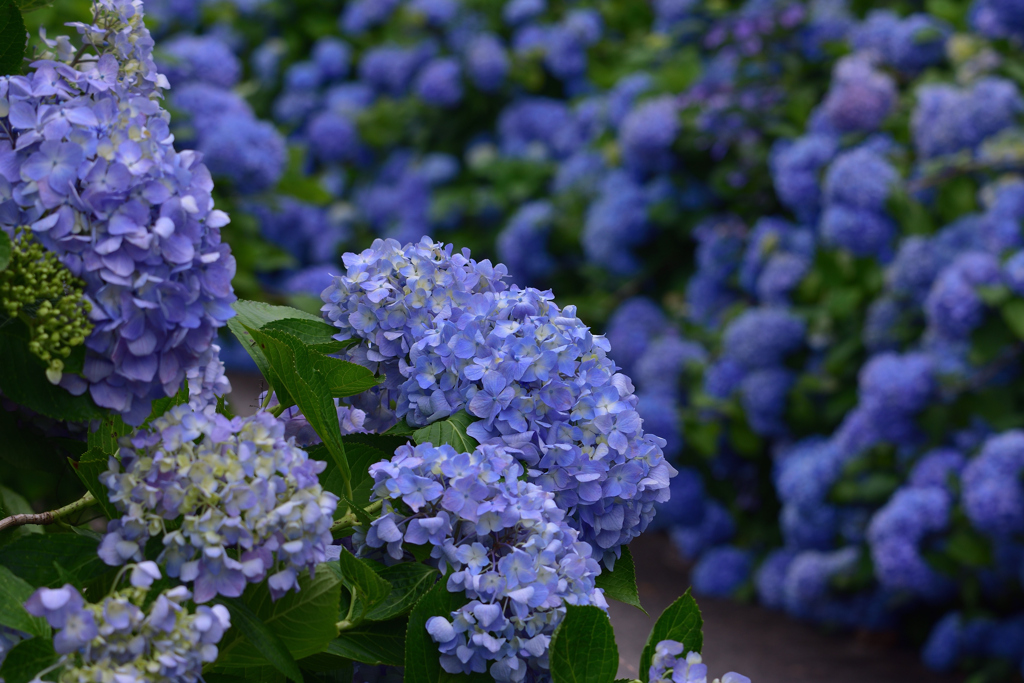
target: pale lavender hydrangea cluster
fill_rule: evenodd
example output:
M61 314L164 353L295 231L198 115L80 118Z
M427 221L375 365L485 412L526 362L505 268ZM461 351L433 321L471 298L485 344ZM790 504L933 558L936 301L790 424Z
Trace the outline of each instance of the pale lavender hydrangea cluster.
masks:
M158 101L168 82L157 72L151 56L153 41L143 23L142 0L97 0L93 5L93 24L73 23L84 43L80 51L65 35L45 42L50 49L33 63L30 75L0 78L4 117L0 117L0 228L10 235L16 226L30 226L36 238L84 282L94 328L87 340L83 375L65 373L60 383L75 395L88 391L97 405L120 412L129 423L139 424L149 415L151 400L175 394L183 381L211 359L208 353L217 330L232 314L234 261L227 245L221 243L219 229L229 221L227 215L213 208L211 175L194 152L175 152L167 114Z
M44 618L56 631L53 641L54 648L61 657L56 665L38 673L34 680L39 680L50 670L61 667L57 680L61 683L85 683L97 681L116 681L120 683L191 683L202 681L202 664L215 661L218 654L217 644L230 625L230 615L224 605L198 606L192 612L187 604L192 596L187 587L179 586L163 591L152 601L147 601L150 587L161 575L154 562L143 562L131 568L131 586L115 591L96 604L86 603L78 590L69 584L57 589L39 588L24 605L31 615Z
M564 615L565 604L607 606L602 591L595 587L595 578L601 570L590 545L578 539L578 532L569 526L552 493L522 479L525 471L509 448L483 444L470 453L459 453L450 445L435 446L428 444L400 446L392 459L369 467L374 481L373 500L384 500L382 514L367 531L356 536L364 554L380 547L395 561L404 558L403 544L432 545L431 555L442 570L451 565L446 587L452 592L464 592L470 601L447 618L435 616L426 622L429 634L439 644L442 667L450 673L489 672L498 682L534 680L547 674L550 637Z
M648 680L652 683L707 683L707 666L703 661L700 653L692 651L683 656L685 647L682 643L672 640L662 640L656 646L649 672ZM751 683L751 679L743 675L733 672L728 672L720 679L715 678L713 683Z
M669 480L676 473L663 456L664 439L643 432L632 383L607 356L609 344L603 336L594 336L575 315L575 307L558 308L550 293L504 285L505 266L471 260L467 249L453 255L451 247L424 240L403 246L393 240L376 240L370 250L343 256L347 271L322 293L324 316L338 328L337 340L359 339L363 342L347 351L348 359L385 373L388 382L355 403L367 412L366 427L381 430L402 417L413 426L425 425L464 410L477 419L467 430L479 443L510 447L527 469L529 480L554 493L559 506L570 513L584 540L603 552L605 564L612 566L621 546L640 534L654 516L654 503L667 501Z
M195 601L202 604L217 595L239 597L247 583L260 582L269 576L268 585L275 599L291 589L298 589L298 573L325 561L325 547L332 543L330 532L338 497L323 490L317 477L326 464L311 458L286 437L284 423L265 411L247 418L229 419L217 413L194 412L189 405L176 406L152 422L149 428L121 441L120 462L111 458L108 471L100 476L113 503L124 516L110 522L98 554L110 566L140 560L148 539L162 533L163 550L158 559L168 575L194 584ZM183 518L180 528L170 530L167 521Z

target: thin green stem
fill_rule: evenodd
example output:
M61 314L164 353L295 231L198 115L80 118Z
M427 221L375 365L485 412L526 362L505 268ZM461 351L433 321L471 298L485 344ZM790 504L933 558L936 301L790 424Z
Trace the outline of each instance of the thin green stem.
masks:
M334 522L331 528L331 532L355 525L360 521L355 511L350 510L348 513ZM364 508L364 512L371 515L379 511L382 506L382 501L377 501Z

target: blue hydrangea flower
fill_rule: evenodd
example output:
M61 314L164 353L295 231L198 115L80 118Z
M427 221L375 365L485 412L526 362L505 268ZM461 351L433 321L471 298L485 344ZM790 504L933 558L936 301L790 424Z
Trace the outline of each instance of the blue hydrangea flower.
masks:
M755 574L754 581L759 601L767 607L775 609L784 609L785 603L784 583L789 566L796 554L795 550L784 548L779 548L772 551L761 563Z
M824 552L813 550L801 551L790 563L785 576L784 591L786 608L789 613L800 618L813 618L818 612L828 613L830 585L833 578L852 572L857 565L861 552L859 548L851 546L836 551Z
M731 541L737 532L736 523L729 511L716 500L706 499L699 521L692 524L680 524L671 528L670 538L674 546L684 558L695 560L708 549Z
M322 489L317 477L326 464L312 459L285 437L285 423L267 413L229 420L220 414L196 412L188 405L174 407L145 429L122 441L119 462L111 457L108 471L101 476L112 503L124 516L111 522L98 552L105 563L115 566L139 559L149 538L164 527L164 520L183 517L181 528L163 534L163 550L158 559L168 575L194 584L195 602L205 603L217 595L239 597L247 583L267 580L274 599L297 587L298 571L310 570L325 559L325 547L331 544L330 529L338 498Z
M706 363L707 355L704 349L695 342L682 339L676 334L667 334L651 342L637 363L634 372L635 383L647 391L654 391L672 395L678 388L680 379L687 366L698 366Z
M554 258L547 252L547 239L552 225L554 210L550 202L542 200L524 204L511 216L507 225L498 236L496 242L496 249L499 256L508 267L511 275L521 282L536 284L542 281L553 272L556 264Z
M213 35L200 36L183 34L169 39L161 43L159 67L174 88L189 82L202 82L224 89L228 89L236 85L240 79L242 72L240 61L224 41Z
M657 643L647 678L652 683L707 683L707 666L698 652L690 652L683 656L684 645L678 641L670 640L664 640ZM712 683L751 683L751 679L735 672L728 672L720 679L716 678Z
M10 234L16 226L29 225L38 240L84 282L94 328L87 341L83 376L64 374L61 384L77 395L87 391L99 406L120 412L130 424L138 424L148 416L152 399L175 394L186 376L205 360L217 329L232 316L234 261L227 246L221 243L219 229L229 221L224 213L213 209L211 176L194 152L174 152L166 114L158 102L168 81L157 72L152 56L153 41L142 22L141 2L104 0L94 4L96 19L104 27L73 23L89 45L80 49L96 58L80 59L70 42L50 41L52 47L62 44L60 61L50 51L40 56L29 75L0 78L0 91L10 104L2 123L13 139L0 140L5 190L0 227Z
M341 245L350 235L350 226L342 217L334 215L325 209L290 197L276 197L272 201L244 204L245 210L256 218L263 236L289 253L302 265L333 263Z
M470 453L457 453L453 447L427 444L399 446L393 458L372 465L369 470L374 482L372 500L384 500L381 516L354 538L362 554L380 548L392 561L404 558L404 545L428 545L441 571L452 570L447 579L448 591L464 593L470 602L447 616L431 617L425 627L439 645L441 666L449 673L490 673L497 681L521 681L528 672L539 677L547 673L550 638L564 614L565 604L607 606L602 591L593 585L601 566L591 555L591 546L577 540L578 533L568 525L565 512L556 504L554 493L519 478L527 473L509 450L485 444Z
M741 402L751 429L756 433L763 436L783 436L789 431L785 423L785 417L788 395L796 379L792 372L783 368L773 367L753 371L744 377L739 388Z
M970 5L969 18L972 28L988 38L1024 37L1024 16L1017 0L976 0Z
M959 481L959 476L967 462L965 456L957 450L946 448L939 448L928 452L915 464L908 477L908 485L915 488L923 488L934 487L950 491L951 482Z
M468 250L453 255L451 248L427 239L404 247L394 240L377 240L368 251L343 256L346 269L323 293L325 317L339 329L338 340L356 338L360 343L346 351L348 359L385 372L387 383L354 404L367 412L367 425L385 426L402 417L411 425L424 425L464 409L479 420L468 427L470 435L482 443L516 449L516 458L528 466L531 480L554 492L560 507L575 510L572 520L585 540L603 551L605 562L613 562L619 547L644 529L654 514L654 504L667 498L669 480L675 472L663 457L664 440L644 433L631 381L607 358L608 340L592 334L575 316L575 308L558 309L549 292L505 286L506 268L470 259Z
M855 208L844 204L833 204L823 211L819 228L823 241L828 245L846 250L856 256L865 257L872 257L884 263L892 259L892 243L897 234L897 225L883 212Z
M347 76L351 65L351 48L344 40L328 36L317 40L312 49L312 59L322 77L330 81L338 80Z
M387 44L372 48L364 53L358 67L360 80L371 86L380 93L395 96L404 95L412 83L414 75L424 61L433 55L435 49L430 45L425 43L419 45L404 47ZM378 0L370 0L369 4L375 4Z
M716 597L730 597L749 578L753 565L753 557L749 551L729 546L723 546L706 551L694 567L691 578L693 589L696 593Z
M152 562L142 562L132 572L132 588L115 591L96 604L86 603L79 591L68 583L57 589L39 588L24 605L32 616L43 617L57 631L53 639L54 650L61 656L57 663L63 666L60 680L80 682L102 680L140 681L149 680L195 683L202 680L202 667L217 660L217 645L230 626L230 614L224 605L188 607L192 595L183 585L168 589L151 599L147 590L160 573Z
M965 658L982 655L989 649L988 645L997 634L998 628L996 623L987 619L967 619L961 613L954 611L947 614L934 626L922 650L922 658L926 666L936 671L945 672L952 671Z
M614 361L628 374L633 374L635 364L645 353L651 340L661 335L670 329L669 321L655 302L645 297L633 297L623 302L612 314L608 322L606 335L613 350Z
M642 102L626 115L622 121L619 136L619 141L625 166L639 175L668 171L674 161L670 150L680 130L679 113L675 98L670 96L663 96Z
M273 187L283 174L288 160L286 144L282 136L270 122L258 120L249 115L237 115L227 114L217 118L200 136L199 147L212 174L230 180L241 194L255 194Z
M464 57L466 66L467 75L476 87L485 92L493 92L501 88L504 84L511 67L510 59L502 42L494 34L485 33L475 36L466 49Z
M879 153L867 147L863 146L840 154L829 167L824 180L825 201L830 204L837 203L858 209L879 212L885 211L887 200L898 180L898 175L894 167Z
M943 488L930 487L926 488L906 488L899 490L873 516L867 532L875 574L881 585L891 589L909 592L933 599L947 597L954 584L951 580L932 569L921 554L921 545L928 535L943 531L948 527L952 504L951 496Z
M723 333L723 357L730 359L749 369L760 369L780 365L787 355L799 349L803 345L806 326L802 320L788 310L777 308L753 308L743 312L728 325Z
M433 60L426 64L417 77L415 85L415 92L425 103L447 108L452 107L461 101L463 94L463 90L461 82L461 67L458 61L449 57L442 57Z
M980 252L968 252L960 255L937 276L925 302L925 311L930 327L942 336L952 339L965 339L982 323L987 304L978 296L976 289L983 286L995 286L1002 283L1002 274L998 259L989 254Z
M357 36L378 25L384 23L400 4L402 0L356 0L347 4L344 11L339 18L338 24L344 34Z
M602 183L599 196L588 209L581 239L583 249L588 261L604 268L616 275L629 275L639 269L639 262L629 249L646 241L650 230L648 215L651 203L644 187L631 179L626 172L618 170L608 174Z
M759 219L752 229L744 251L742 264L739 271L739 283L748 293L757 294L760 302L768 304L782 304L787 301L789 292L801 281L811 264L815 249L815 240L812 231L802 226L796 226L780 218L767 217Z
M834 68L829 92L821 105L823 113L829 125L838 133L876 131L896 105L897 93L895 81L888 75L877 69L870 59L862 55L853 55L839 60Z
M840 516L836 507L821 503L787 502L783 505L779 518L779 524L786 547L802 550L810 549L819 550L828 550L833 548L839 532Z
M919 155L925 159L973 148L989 137L1012 125L1024 107L1024 102L1016 85L1010 81L994 77L988 77L977 80L969 90L943 83L924 85L918 88L916 106L912 114L911 125L914 143Z
M988 439L977 456L964 467L961 482L963 507L972 524L981 531L996 536L1005 536L1024 530L1024 491L1019 477L1024 467L1024 432L1012 430Z
M547 5L545 0L511 0L504 5L502 10L502 14L506 23L513 26L523 23L537 17L547 9Z
M865 19L851 31L851 43L859 51L869 51L884 63L908 74L915 74L943 60L945 56L945 46L952 30L945 22L930 15L920 13L901 18L894 12L887 10L872 10Z
M773 146L769 161L773 184L781 202L794 213L799 220L807 222L813 221L818 213L821 199L820 170L833 159L838 150L838 142L834 136L822 134L807 134L793 141L779 141Z

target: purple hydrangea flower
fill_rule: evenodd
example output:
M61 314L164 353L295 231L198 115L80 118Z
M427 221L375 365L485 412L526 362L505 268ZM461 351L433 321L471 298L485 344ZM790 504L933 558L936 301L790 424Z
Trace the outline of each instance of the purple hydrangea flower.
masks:
M370 249L343 257L347 271L322 293L324 314L339 330L337 339L357 339L360 343L347 351L348 359L385 372L387 383L352 402L367 413L366 426L383 430L402 417L411 425L425 425L464 409L480 420L470 425L469 434L482 443L514 448L518 459L529 468L530 480L553 492L562 509L573 509L572 523L580 530L582 539L599 547L607 563L613 562L621 545L642 532L654 515L654 504L668 497L668 481L675 472L663 457L664 440L644 433L632 384L608 358L608 340L594 335L575 317L575 308L558 309L549 292L505 286L505 266L470 260L467 249L459 254L426 238L419 243L403 246L392 240L376 240ZM631 486L613 491L609 482L615 468L629 465Z
M105 563L116 566L142 557L142 550L152 534L166 519L183 518L180 528L163 535L163 550L158 559L169 576L194 583L195 601L203 604L218 594L237 598L248 583L269 578L274 599L297 586L297 570L311 569L324 560L337 498L322 489L317 477L326 464L312 459L285 437L285 423L264 411L245 419L195 411L188 405L175 407L121 444L120 461L110 459L110 469L101 476L112 502L124 516L111 522L98 552Z
M120 412L130 424L138 424L148 416L153 399L175 394L185 378L211 359L209 352L216 330L232 316L234 260L227 245L221 243L219 229L229 221L225 213L213 209L211 175L195 153L174 151L167 115L158 102L168 81L157 72L152 56L153 41L142 22L141 1L103 0L94 4L98 25L72 24L84 37L95 57L77 59L69 42L59 62L50 52L35 62L30 75L0 78L0 90L11 106L3 121L11 137L0 141L6 200L2 204L0 227L9 233L17 226L30 225L36 238L84 282L94 328L87 340L83 375L64 374L61 385L77 395L87 391L97 405Z

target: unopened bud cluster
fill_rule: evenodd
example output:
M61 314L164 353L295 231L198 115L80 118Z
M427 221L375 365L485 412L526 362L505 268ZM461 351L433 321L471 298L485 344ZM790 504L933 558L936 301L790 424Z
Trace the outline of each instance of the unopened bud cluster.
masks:
M64 360L70 356L74 347L82 345L94 326L87 317L92 308L89 301L83 297L83 283L72 275L60 262L55 255L33 239L30 231L22 228L17 230L12 241L11 263L0 274L0 301L5 316L9 318L20 317L30 329L29 350L47 364L47 377L54 385L60 381L64 370Z

